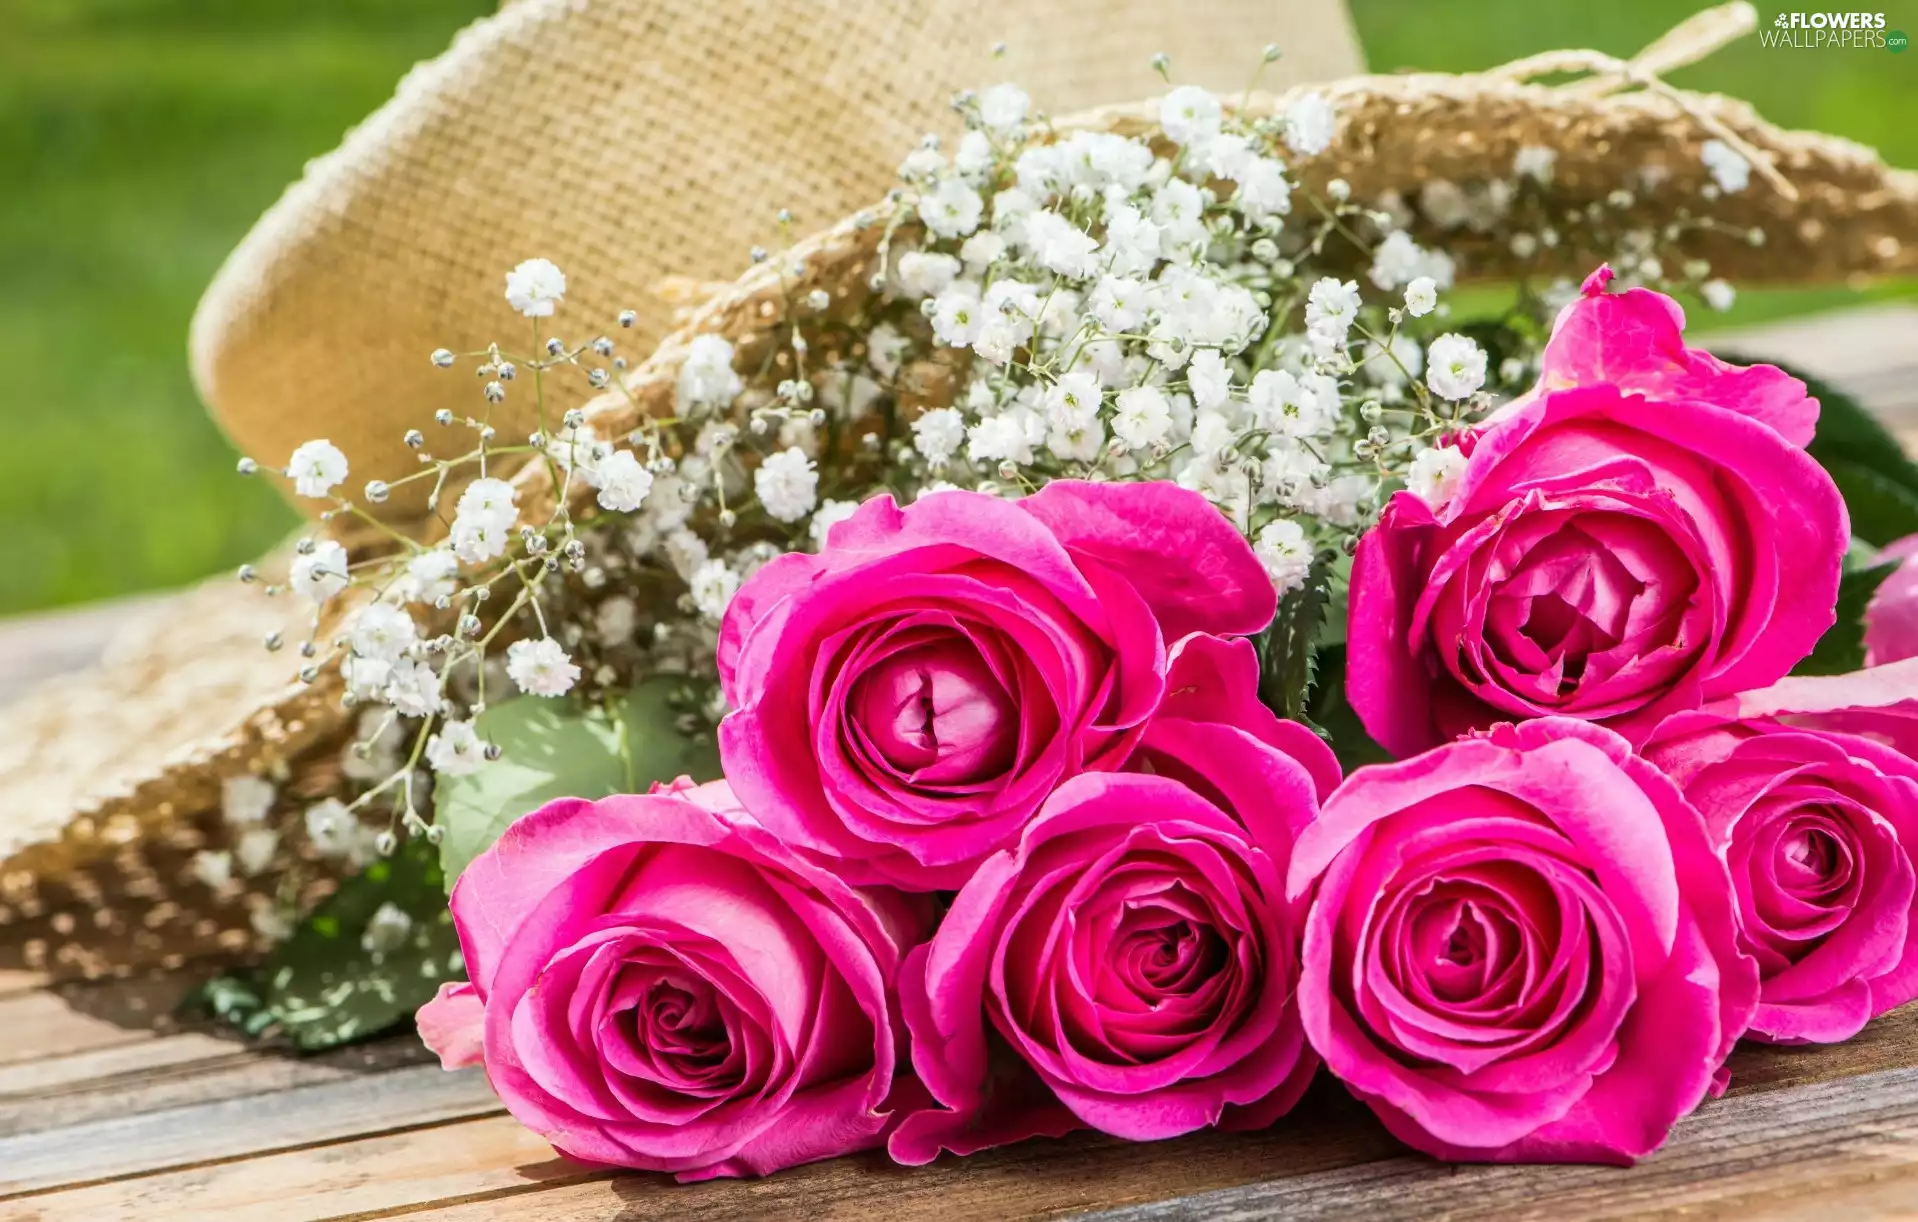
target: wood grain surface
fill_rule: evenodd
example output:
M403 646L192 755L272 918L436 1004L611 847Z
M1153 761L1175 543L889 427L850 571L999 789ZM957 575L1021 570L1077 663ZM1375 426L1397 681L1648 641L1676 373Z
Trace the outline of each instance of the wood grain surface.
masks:
M767 1218L988 1220L1088 1216L1118 1222L1271 1218L1396 1219L1774 1218L1829 1222L1918 1215L1918 1005L1884 1016L1847 1044L1820 1048L1741 1047L1732 1059L1733 1088L1681 1123L1666 1148L1637 1167L1452 1167L1409 1153L1324 1075L1298 1110L1267 1131L1130 1145L1086 1133L903 1170L875 1153L801 1167L766 1179L680 1186L661 1176L601 1171L566 1161L508 1117L477 1071L443 1072L410 1034L302 1059L170 1017L196 972L52 989L31 974L0 974L0 1222L372 1222L576 1222L652 1218L705 1222ZM1856 392L1896 428L1918 438L1918 308L1891 305L1726 337L1726 350L1774 355ZM35 626L0 626L0 693L7 687L9 657L33 657Z

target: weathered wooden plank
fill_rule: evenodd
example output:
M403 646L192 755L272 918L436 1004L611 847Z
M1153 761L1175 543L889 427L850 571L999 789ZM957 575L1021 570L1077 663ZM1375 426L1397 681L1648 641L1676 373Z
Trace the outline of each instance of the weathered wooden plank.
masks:
M169 1016L194 982L183 974L71 986L55 991L33 991L0 998L0 1066L154 1039L170 1027Z
M434 1064L125 1117L97 1120L0 1139L0 1198L59 1187L326 1143L497 1112L500 1106L478 1069L448 1073Z
M1774 1210L1816 1209L1825 1218L1855 1218L1893 1206L1906 1217L1918 1209L1918 1068L1903 1069L1750 1094L1711 1103L1680 1124L1667 1148L1635 1168L1449 1166L1419 1156L1403 1156L1372 1165L1302 1175L1094 1215L1103 1222L1153 1222L1172 1218L1225 1222L1279 1216L1301 1219L1410 1219L1431 1217L1571 1219L1664 1216L1770 1216Z
M370 1074L431 1062L432 1055L411 1035L307 1057L250 1051L234 1040L194 1033L0 1069L0 1138L50 1129L332 1082L363 1080Z
M498 1117L404 1132L99 1185L0 1203L0 1217L10 1205L21 1222L183 1222L208 1218L295 1222L363 1216L379 1211L501 1189L524 1190L544 1182L574 1180L598 1173L556 1157L548 1145L508 1118Z

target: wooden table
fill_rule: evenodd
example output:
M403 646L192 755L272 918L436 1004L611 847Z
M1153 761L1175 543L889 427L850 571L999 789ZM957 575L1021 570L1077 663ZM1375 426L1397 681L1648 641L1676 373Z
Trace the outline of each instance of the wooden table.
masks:
M1635 1169L1450 1167L1407 1152L1326 1077L1294 1114L1266 1132L1130 1145L1083 1134L906 1171L870 1154L800 1168L760 1181L677 1186L658 1176L597 1172L563 1160L505 1114L478 1071L443 1072L410 1034L302 1059L167 1021L191 975L52 987L33 977L0 975L0 1220L7 1222L200 1222L205 1219L592 1222L608 1219L906 1218L1009 1219L1083 1214L1102 1219L1427 1218L1741 1217L1836 1219L1918 1215L1918 1004L1880 1019L1848 1044L1820 1049L1741 1048L1732 1059L1733 1089L1682 1122L1663 1151ZM1918 307L1863 310L1731 337L1721 346L1790 361L1856 392L1908 436L1918 435ZM85 659L110 611L0 626L0 697L45 663L44 641L57 640L64 659Z

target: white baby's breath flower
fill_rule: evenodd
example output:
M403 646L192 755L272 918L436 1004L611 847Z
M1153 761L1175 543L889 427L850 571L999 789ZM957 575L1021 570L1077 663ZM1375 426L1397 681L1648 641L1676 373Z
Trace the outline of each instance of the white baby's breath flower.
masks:
M1008 244L1004 236L989 230L980 230L965 240L960 249L959 258L965 270L974 275L982 274L1005 254Z
M1741 193L1749 184L1751 166L1745 157L1724 141L1715 138L1704 141L1700 148L1701 160L1719 189L1729 194Z
M189 869L193 878L209 889L216 891L226 887L233 880L233 857L229 851L199 850L191 859Z
M976 285L968 281L961 281L937 297L931 316L933 333L938 342L949 347L968 347L973 343L985 321L985 313Z
M1161 126L1167 138L1182 145L1205 141L1218 134L1223 113L1220 101L1208 91L1197 86L1185 85L1172 90L1161 100L1160 111Z
M1441 446L1421 451L1414 459L1406 477L1407 489L1435 510L1442 509L1450 501L1467 466L1466 456L1455 447Z
M1098 242L1055 211L1039 211L1027 219L1025 230L1025 242L1035 262L1058 275L1082 280L1092 274Z
M733 596L738 590L741 583L739 575L722 560L715 559L704 562L693 572L689 581L689 590L695 606L701 615L709 621L716 623L722 619Z
M450 543L455 557L461 562L468 564L479 564L503 555L510 537L510 526L500 524L497 520L483 517L456 517L450 535Z
M901 369L904 357L911 345L910 339L888 323L882 322L875 326L867 336L868 363L874 372L887 380L896 377Z
M1313 558L1312 549L1300 524L1290 519L1279 519L1261 528L1254 544L1254 553L1266 570L1278 594L1282 597L1303 587L1310 570Z
M384 902L369 919L362 935L361 944L362 950L369 954L384 954L399 949L410 935L413 927L413 918L390 900Z
M326 798L310 806L305 812L304 822L307 835L315 850L323 857L344 859L354 865L363 865L375 856L374 841L377 833L362 823L346 804L336 798Z
M393 669L393 660L350 654L340 660L340 672L347 696L356 701L381 700Z
M1291 182L1286 178L1282 163L1270 158L1251 158L1234 176L1238 187L1232 198L1234 204L1249 220L1260 221L1275 216L1288 215L1291 209Z
M921 197L918 211L927 228L938 237L950 239L970 234L977 228L983 212L983 203L977 191L958 178L942 181L932 192Z
M825 546L832 527L849 518L859 509L858 503L847 500L830 499L821 503L813 513L808 525L809 536L816 550Z
M1337 131L1337 118L1333 107L1324 95L1315 91L1306 94L1294 101L1287 109L1283 119L1284 136L1287 144L1294 152L1302 156L1314 156L1323 151L1330 145Z
M1230 399L1230 371L1222 355L1215 349L1204 349L1194 354L1186 369L1188 383L1195 405L1201 409L1218 408Z
M275 800L276 788L272 783L263 778L249 774L227 778L222 782L221 799L221 817L226 824L235 827L260 823L267 817Z
M507 650L507 672L510 679L526 694L544 697L554 697L562 695L571 689L581 673L559 642L548 637L515 641Z
M510 305L526 317L547 317L554 313L566 290L566 277L556 265L544 258L534 258L523 262L507 273L505 295Z
M1528 178L1545 185L1549 185L1558 155L1557 150L1545 146L1527 145L1519 148L1514 158L1513 173L1516 178Z
M233 849L233 862L246 877L258 876L270 865L280 843L280 833L272 828L256 827L248 829L239 836Z
M1115 409L1112 426L1114 434L1130 448L1144 449L1165 440L1171 432L1172 418L1170 405L1164 393L1156 387L1138 386L1119 391L1115 400Z
M598 481L597 501L601 507L616 512L630 512L640 509L652 488L655 479L631 450L618 450L599 462L597 471Z
M1427 351L1426 383L1432 392L1442 398L1455 401L1468 398L1484 384L1487 370L1487 355L1471 338L1455 333L1448 333L1433 340Z
M949 254L912 250L900 256L897 266L897 276L900 286L908 298L913 299L936 296L943 292L954 282L961 270L961 261Z
M1044 408L1049 428L1047 446L1057 457L1089 463L1096 460L1105 439L1105 431L1099 415L1102 393L1098 378L1091 373L1076 372L1065 375L1045 393Z
M952 162L954 170L969 180L976 180L984 175L993 166L994 154L990 138L983 132L971 129L962 136L954 153Z
M456 505L456 517L475 521L484 520L509 528L517 522L516 491L508 481L488 477L475 480L464 490Z
M676 383L676 402L682 411L697 407L714 408L730 405L743 389L743 384L733 367L735 353L732 344L719 334L706 333L695 337L688 346L686 359L682 365Z
M611 445L600 439L592 426L582 423L557 430L547 441L546 452L562 470L571 472L574 479L590 487L598 487L598 464L612 452Z
M395 585L395 593L405 601L429 604L454 593L460 560L450 550L434 549L416 554L407 562L403 576Z
M1398 288L1420 278L1431 279L1437 288L1449 287L1455 275L1455 266L1451 258L1441 252L1422 249L1402 230L1396 230L1386 236L1376 249L1368 277L1377 288L1389 290Z
M1356 282L1327 277L1315 282L1309 292L1305 316L1308 327L1324 326L1341 337L1355 320L1361 303L1361 298Z
M1374 382L1382 386L1403 388L1423 372L1423 352L1419 344L1407 335L1398 334L1391 337L1389 345L1369 340L1364 347L1364 368Z
M450 720L442 722L428 740L425 753L428 764L437 773L448 776L467 775L477 770L485 764L485 745L470 722L462 720Z
M1732 285L1723 279L1714 279L1705 282L1700 289L1702 296L1711 309L1722 312L1731 309L1736 299L1736 291Z
M1433 277L1421 275L1412 280L1405 288L1404 302L1407 313L1414 317L1422 317L1430 313L1437 305L1437 287Z
M595 610L593 616L593 638L603 647L614 648L631 643L638 626L638 607L634 599L625 595L614 595L603 600Z
M1030 103L1027 93L1015 84L1001 83L985 89L978 94L977 103L980 124L988 131L996 135L1010 135L1026 118Z
M323 603L341 592L349 585L348 555L344 546L334 540L317 542L310 551L296 556L289 569L289 587L316 603Z
M353 616L348 636L352 651L361 658L394 662L418 639L417 625L410 615L400 608L388 603L376 602L363 607Z
M402 658L392 666L383 695L386 702L405 716L422 717L433 715L443 707L444 701L441 688L441 678L429 664L413 658Z
M317 439L300 444L290 458L284 474L294 482L296 494L303 497L320 498L327 496L331 489L345 480L349 469L346 455L329 440Z
M769 516L786 523L797 522L811 512L817 500L818 473L813 462L800 448L792 447L767 456L754 473L755 492Z
M948 407L924 412L912 424L915 450L931 464L943 464L951 459L965 439L965 427L963 415L956 409Z
M1094 289L1087 303L1089 312L1109 333L1120 334L1132 331L1144 322L1151 298L1150 288L1144 282L1124 277L1108 275L1102 278Z

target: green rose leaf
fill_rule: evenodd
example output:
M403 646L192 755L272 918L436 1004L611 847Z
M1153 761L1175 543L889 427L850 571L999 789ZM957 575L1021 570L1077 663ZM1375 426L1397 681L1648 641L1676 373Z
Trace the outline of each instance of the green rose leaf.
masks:
M688 736L679 731L669 699L676 681L662 677L643 681L617 706L582 711L567 702L524 695L491 707L475 721L480 737L501 747L501 757L466 775L440 777L435 786L435 823L442 831L440 858L447 886L516 819L555 798L574 797L594 799L617 793L641 793L654 783L688 775L702 781L719 775L716 744L709 736Z
M1863 668L1865 651L1863 616L1870 599L1879 586L1899 566L1894 562L1845 572L1840 580L1835 623L1819 640L1812 653L1797 665L1791 673L1795 675L1830 675L1847 673Z
M1369 764L1390 762L1393 757L1369 735L1346 697L1346 648L1342 645L1320 647L1318 651L1317 671L1318 679L1311 697L1308 720L1332 748L1343 771L1349 775L1354 769Z
M1315 643L1326 620L1330 602L1334 553L1326 552L1315 558L1302 586L1281 598L1273 622L1257 640L1261 676L1259 690L1260 699L1280 717L1303 721L1314 680Z
M1879 547L1907 534L1918 533L1918 467L1882 422L1850 396L1796 369L1786 371L1806 382L1809 392L1820 401L1820 414L1814 438L1806 450L1831 474L1846 503L1855 534Z
M357 876L347 880L257 967L233 972L210 981L197 994L198 1005L250 1035L280 1035L300 1051L311 1052L370 1037L411 1020L418 1008L433 997L442 982L465 978L457 936L447 907L437 852L423 837L409 838L391 858L376 860Z

